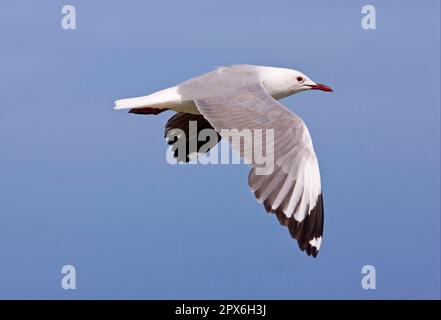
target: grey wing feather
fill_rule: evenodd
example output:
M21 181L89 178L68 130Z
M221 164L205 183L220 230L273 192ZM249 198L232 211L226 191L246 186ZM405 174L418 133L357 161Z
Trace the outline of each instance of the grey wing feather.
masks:
M307 128L302 120L270 96L266 91L261 82L257 71L251 66L244 65L220 69L183 83L179 87L179 92L187 99L193 99L201 113L222 137L222 129L252 129L273 130L274 136L274 143L270 145L263 144L260 151L258 146L252 144L253 151L258 151L263 154L274 159L274 170L265 176L257 174L258 164L251 161L252 170L249 175L249 186L259 202L262 202L267 212L275 213L281 224L287 226L292 236L298 241L299 247L310 255L316 256L320 247L323 230L323 204L318 163L313 147L311 138ZM233 149L239 152L243 158L246 154L247 147L241 139L239 144L232 144Z

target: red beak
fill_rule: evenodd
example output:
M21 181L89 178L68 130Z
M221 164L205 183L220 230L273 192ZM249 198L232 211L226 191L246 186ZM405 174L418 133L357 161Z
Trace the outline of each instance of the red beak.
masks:
M333 92L333 89L330 87L323 84L316 84L314 85L307 85L313 90L321 90L327 92Z

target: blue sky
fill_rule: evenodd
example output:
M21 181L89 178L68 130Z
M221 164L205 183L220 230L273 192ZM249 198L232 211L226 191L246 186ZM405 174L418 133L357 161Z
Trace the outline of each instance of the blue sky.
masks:
M1 55L0 64L0 148L0 298L123 298L146 299L171 298L353 299L440 298L440 1L240 1L44 1L3 2L0 12ZM248 169L245 165L171 166L166 161L162 127L171 114L136 116L112 110L114 99L146 94L163 89L220 65L245 63L295 68L335 89L334 95L308 91L282 101L305 120L311 133L320 164L325 204L325 240L317 260L306 256L273 217L266 214L247 188ZM367 3L376 6L378 29L369 31L361 29L361 7ZM77 290L63 290L60 285L62 265L73 264L77 271ZM77 11L77 30L64 30L60 27L62 5L73 4ZM376 266L377 290L361 289L361 267L368 264Z

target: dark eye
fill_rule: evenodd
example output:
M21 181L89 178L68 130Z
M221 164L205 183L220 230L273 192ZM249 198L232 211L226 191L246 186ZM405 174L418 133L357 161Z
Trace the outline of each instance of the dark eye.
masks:
M298 78L297 76L297 81L300 82L302 82L304 80L303 77L299 76Z

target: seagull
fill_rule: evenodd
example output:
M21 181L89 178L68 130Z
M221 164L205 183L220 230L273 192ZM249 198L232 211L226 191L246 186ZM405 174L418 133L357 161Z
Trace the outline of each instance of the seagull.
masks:
M292 69L250 65L232 65L219 68L183 82L173 87L162 90L146 96L116 100L114 110L128 109L129 113L156 115L167 110L171 110L177 112L167 122L165 130L166 135L177 128L188 134L190 121L196 121L198 131L208 128L214 129L220 138L224 129L272 129L274 133L273 153L274 157L274 167L271 173L263 175L256 172L258 166L255 162L250 164L252 168L248 177L248 183L258 202L263 204L266 211L275 215L280 224L287 227L291 236L298 242L299 248L310 256L316 257L322 244L324 217L324 210L319 168L310 133L302 119L278 102L282 98L307 90L333 91L330 87L313 81L303 73ZM243 158L243 150L238 146L231 145ZM187 155L181 161L188 162L191 158ZM192 137L186 136L187 144Z

